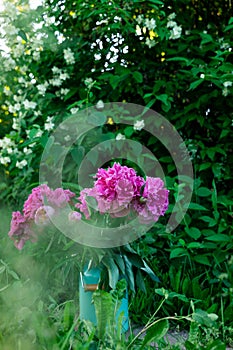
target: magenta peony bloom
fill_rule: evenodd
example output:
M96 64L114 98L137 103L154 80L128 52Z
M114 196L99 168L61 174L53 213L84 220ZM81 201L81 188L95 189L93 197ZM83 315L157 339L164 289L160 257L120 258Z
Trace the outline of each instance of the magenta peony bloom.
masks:
M144 189L142 195L142 197L139 202L135 200L134 208L139 215L139 221L146 224L158 221L159 217L164 214L168 207L168 197L169 191L164 188L164 182L159 178L147 177Z
M114 164L110 169L110 166L107 170L100 168L95 176L97 179L95 182L94 187L96 191L96 195L95 197L98 203L98 208L101 213L110 212L110 213L121 212L127 212L128 207L133 198L140 195L140 189L144 182L143 178L137 175L134 169L126 166L122 166L118 163L114 163Z
M23 234L24 228L26 224L26 220L24 216L18 211L17 212L13 212L12 214L11 227L9 233L8 232L9 237L11 237L15 235L17 235L19 236Z
M87 200L87 196L95 196L95 191L91 188L84 188L80 193L80 195L78 199L80 203L78 203L74 206L78 209L85 215L86 219L89 219L90 217L90 213L88 207Z
M18 211L12 213L12 217L10 230L8 234L10 238L14 240L14 243L17 249L21 250L23 247L26 241L32 238L33 238L33 232L31 229L30 221L29 223L26 218Z
M27 200L25 201L23 210L24 216L28 219L34 220L37 210L42 207L47 205L51 206L55 208L61 208L71 201L71 200L75 195L74 193L68 190L63 190L62 188L58 188L53 191L47 185L43 184L33 189Z
M49 197L51 190L48 186L44 184L45 185L41 185L35 188L33 188L32 192L27 199L24 204L23 211L25 218L34 220L36 211L42 206L44 205L44 197Z
M63 190L62 188L58 188L55 190L50 192L47 196L48 202L52 205L59 208L65 207L68 202L70 202L71 198L75 197L75 193L74 193L69 190Z

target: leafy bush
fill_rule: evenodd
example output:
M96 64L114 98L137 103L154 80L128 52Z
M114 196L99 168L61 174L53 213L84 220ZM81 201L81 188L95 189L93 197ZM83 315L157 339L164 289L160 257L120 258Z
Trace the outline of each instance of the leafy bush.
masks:
M172 2L167 0L133 1L99 1L98 4L91 1L57 1L47 0L43 6L31 11L24 0L17 6L8 0L1 19L6 42L12 51L1 53L0 120L1 125L0 134L0 199L10 204L15 210L25 199L32 187L39 183L38 172L41 155L51 131L71 114L88 106L115 101L142 104L164 115L182 137L190 153L194 174L194 188L192 200L181 224L172 232L166 233L163 225L157 225L139 242L135 242L135 247L150 263L161 282L157 284L146 283L148 295L153 295L153 301L158 300L161 287L177 294L167 299L160 311L167 316L178 311L183 316L190 309L186 300L192 299L197 307L218 314L222 327L232 327L233 239L232 228L232 201L231 170L233 162L232 142L233 72L231 38L233 19L230 15L232 6L230 1L180 0ZM143 130L137 130L132 126L125 126L109 118L105 126L96 129L86 136L82 145L74 145L74 150L70 152L65 181L76 182L75 174L81 158L95 145L102 140L110 139L131 138L143 144L155 154L163 168L172 200L176 201L179 183L173 157L160 142ZM144 308L136 308L143 314L152 300L144 298ZM132 302L132 312L137 303L136 297ZM135 315L135 322L141 318Z

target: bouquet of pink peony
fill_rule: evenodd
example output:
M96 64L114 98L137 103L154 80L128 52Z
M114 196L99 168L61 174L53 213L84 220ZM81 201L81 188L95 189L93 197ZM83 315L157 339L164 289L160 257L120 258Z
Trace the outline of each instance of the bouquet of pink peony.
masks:
M33 189L23 207L23 213L19 212L13 212L9 237L14 240L15 248L22 249L26 241L30 240L33 242L37 239L37 235L44 232L45 228L53 225L53 219L57 217L67 215L67 223L78 226L84 221L98 224L101 222L103 226L112 226L121 225L136 219L139 224L146 227L152 225L158 221L159 217L164 215L168 207L168 197L169 191L164 187L164 183L160 178L148 177L144 178L138 175L134 169L114 162L113 166L106 169L100 167L94 177L94 185L90 188L85 188L80 191L79 195L67 189L58 188L54 190L50 189L47 185L43 184ZM105 249L94 249L97 260L93 259L93 248L88 251L88 247L84 246L84 249L88 256L86 260L93 260L95 264L105 266L109 273L109 278L110 286L113 287L115 283L111 283L111 279L114 273L125 275L133 290L135 288L131 278L133 267L136 267L147 272L153 277L153 273L144 260L140 258L134 249L128 244L119 245ZM69 207L69 211L63 210ZM105 219L101 221L100 218Z

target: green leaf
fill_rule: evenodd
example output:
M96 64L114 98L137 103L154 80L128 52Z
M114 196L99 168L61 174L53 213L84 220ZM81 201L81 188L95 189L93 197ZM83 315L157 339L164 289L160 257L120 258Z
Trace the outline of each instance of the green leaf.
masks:
M136 283L138 288L140 289L146 294L147 292L145 284L144 279L140 270L138 269L136 273Z
M217 339L213 341L212 340L211 345L210 343L206 349L209 350L226 350L226 347L225 343L224 343L219 339Z
M73 159L77 165L79 167L84 157L85 151L84 147L80 146L76 146L78 147L73 148L70 153L71 153L71 155Z
M199 263L204 265L211 266L211 264L207 256L203 255L196 255L193 257L194 261L195 261Z
M205 170L211 167L212 165L212 163L208 162L203 163L201 164L199 169L200 171Z
M106 267L108 272L109 282L109 286L113 289L117 288L116 287L116 285L119 279L119 270L116 264L113 259L114 258L105 257L102 261L102 262Z
M96 315L97 323L97 331L99 339L104 339L104 336L107 330L107 326L112 323L111 322L114 318L114 305L112 297L112 295L102 290L96 290L93 294L93 298Z
M189 89L187 91L193 90L199 86L204 80L205 79L199 79L191 83Z
M219 242L229 242L231 241L231 237L227 236L229 235L223 234L217 234L213 235L205 237L206 240L214 241Z
M166 94L160 94L162 95L158 95L157 94L156 99L161 101L166 105L168 105L168 95Z
M200 248L204 248L204 245L202 243L196 242L192 242L188 244L187 247L189 249Z
M21 38L27 42L28 41L26 33L22 30L20 29L18 33L18 34Z
M124 130L125 137L126 135L129 139L131 137L134 132L133 127L131 126L127 126Z
M132 264L126 255L123 255L123 257L125 261L125 276L130 289L134 292L135 292L135 285L134 276L132 268Z
M174 57L166 59L166 61L176 61L185 62L188 67L191 63L192 65L193 59L191 60L184 57Z
M212 191L209 189L205 187L201 187L197 189L196 193L197 195L202 197L206 197L212 194Z
M182 256L188 255L187 250L183 248L176 248L172 250L170 254L170 258L173 259L171 258L176 258Z
M194 227L188 228L190 227L186 227L185 230L186 233L191 237L195 239L197 239L201 236L201 232L198 228Z
M188 209L195 210L200 210L207 211L208 209L201 205L200 204L191 202L188 207Z
M208 223L209 225L207 226L211 227L215 226L217 223L217 222L214 218L207 216L202 216L198 218L202 220L203 220L203 221Z
M169 298L171 298L171 299L176 297L180 300L184 301L185 302L189 302L189 300L185 295L174 292L170 292L169 294Z
M158 320L160 321L155 321L151 327L147 329L146 334L143 341L141 348L142 349L144 349L145 346L153 341L155 342L159 340L164 337L167 333L169 329L169 325L168 320Z
M205 326L209 327L213 326L214 322L209 316L207 312L200 309L195 309L197 310L193 313L192 318L198 323Z
M153 271L152 270L143 259L144 268L143 266L141 269L141 270L145 271L150 277L153 281L160 282L160 281Z
M136 71L134 72L132 72L133 78L137 81L135 82L142 83L143 81L143 76L140 72Z

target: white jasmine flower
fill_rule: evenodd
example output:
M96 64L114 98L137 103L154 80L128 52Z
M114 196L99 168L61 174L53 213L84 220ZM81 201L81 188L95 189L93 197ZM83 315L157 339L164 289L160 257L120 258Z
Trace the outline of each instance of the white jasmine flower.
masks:
M5 149L9 148L10 147L14 147L15 145L14 141L13 141L9 138L5 136L3 139L0 139L0 148Z
M61 69L57 68L59 67L54 66L52 69L53 74L60 74L62 72Z
M10 147L6 149L6 150L8 154L12 154L13 153L13 149Z
M177 26L177 23L174 21L168 21L167 24L167 28L172 28Z
M86 78L84 81L84 83L88 88L89 89L93 86L94 82L92 78Z
M26 99L24 102L23 100L23 102L25 109L28 109L26 110L31 109L35 109L37 105L38 104L32 101L30 101Z
M44 125L44 129L48 131L51 131L54 127L55 125L52 121L53 118L51 117L47 117L46 121Z
M16 67L16 63L15 60L12 59L12 57L8 57L7 59L3 61L3 65L5 70L8 71L9 71L15 68Z
M10 96L12 93L9 87L7 86L5 86L3 90L3 91L6 96Z
M182 31L182 27L180 26L176 26L178 25L174 26L171 30L171 34L169 38L170 39L174 40L180 38Z
M17 95L14 95L13 98L15 102L21 102L22 100L22 96L18 95L20 96ZM19 92L19 91L18 90L18 92Z
M49 86L48 82L43 83L45 84L39 84L36 86L38 90L39 94L44 95L46 91L48 86Z
M144 120L139 120L135 122L134 123L134 127L133 125L134 130L135 130L139 131L143 129L145 125Z
M62 80L58 78L54 78L56 79L50 79L49 82L51 85L56 86L58 87L62 85Z
M149 29L147 30L152 30L156 27L156 23L155 19L151 18L153 19L150 19L146 18L145 22L145 26Z
M62 81L63 80L69 79L69 75L68 74L63 72L64 73L60 73L59 77Z
M205 74L200 74L200 78L203 79L205 78Z
M232 86L232 82L231 81L227 81L223 83L223 86L227 88L227 87L231 87Z
M78 112L79 108L78 107L76 108L71 108L70 111L71 114L74 114Z
M20 124L19 119L15 118L13 118L12 130L13 129L17 131L21 130L20 129Z
M136 25L136 34L137 36L141 36L142 34L142 33L141 29L139 25Z
M16 163L16 167L20 169L24 168L27 164L27 162L25 159L21 161L17 161Z
M26 81L23 77L19 77L18 80L19 83L22 84L26 84Z
M4 156L6 157L0 156L0 162L2 165L6 165L11 162L11 161L10 157Z
M71 89L63 88L60 90L61 95L67 95L70 90Z
M139 25L142 23L143 23L144 19L144 16L143 15L139 15L136 20Z
M14 104L16 105L9 105L8 109L10 113L16 113L16 111L19 111L21 107L22 106L18 103Z
M64 58L67 64L73 64L75 63L75 59L74 54L71 50L70 48L68 48L66 49L63 50L64 56Z
M117 142L119 140L125 140L126 138L124 137L126 136L120 133L118 133L116 137Z
M226 88L225 87L222 91L222 95L225 97L229 94L229 90Z
M41 116L42 114L42 113L39 109L38 111L34 111L34 115L37 116Z
M104 107L104 102L101 100L99 100L96 105L96 108L99 109L103 109Z
M34 142L28 145L31 149L32 148L37 144Z
M151 48L155 46L156 44L157 43L153 40L150 40L147 36L145 43L149 48Z
M26 147L23 148L23 153L26 155L28 155L32 153L32 150Z
M34 137L39 138L43 135L43 131L39 129L35 135Z
M175 13L171 13L168 17L168 20L171 20L175 18L176 16L176 14Z
M33 52L32 56L34 60L35 61L39 61L40 59L40 51L37 51L37 50Z

